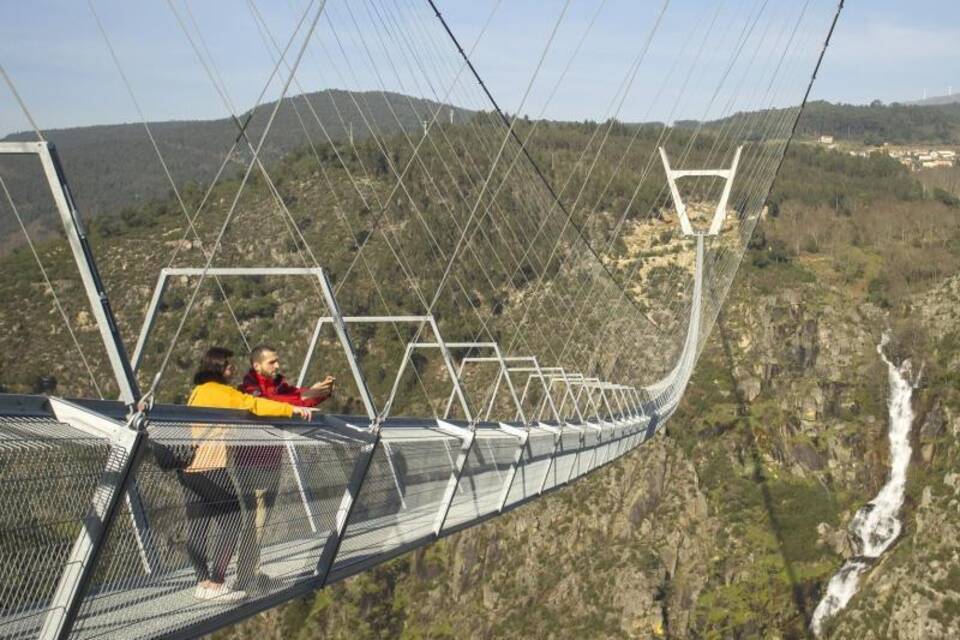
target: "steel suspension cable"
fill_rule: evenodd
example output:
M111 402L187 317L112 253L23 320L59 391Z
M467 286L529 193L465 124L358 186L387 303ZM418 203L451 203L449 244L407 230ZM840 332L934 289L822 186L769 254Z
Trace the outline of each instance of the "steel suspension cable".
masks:
M32 256L39 269L44 282L51 295L53 305L63 321L76 350L89 377L93 387L99 398L103 399L104 395L98 383L95 375L75 332L33 241L28 231L20 213L2 176L0 176L0 187L26 241Z
M490 237L478 225L477 227L480 232L481 237L486 240L491 249L495 260L499 263L507 277L506 282L509 283L512 277L510 272L507 268L502 259L497 247L502 247L506 249L510 256L516 261L516 255L513 251L509 243L506 239L502 245L495 245ZM447 136L443 127L438 127L441 137L450 149L454 151L453 156L460 167L468 178L472 180L466 166L460 157L456 152L453 144ZM498 222L492 214L492 210L500 210L500 207L495 200L485 210L494 228L495 232L504 238ZM461 200L466 201L466 196L460 188L456 179L445 165L453 186L459 193ZM426 78L436 97L436 93L429 81L429 77L419 57L414 52L414 57L417 58L417 66ZM482 260L480 260L476 253L471 248L471 252L478 258L478 265L483 272L486 273L486 269ZM443 155L442 151L435 146L431 139L431 144L439 156ZM497 289L487 274L487 279L493 290ZM472 160L472 155L468 153L464 155ZM398 75L398 79L401 83L401 91L403 91L402 81ZM455 216L451 216L455 224L457 224ZM479 334L473 341L479 340ZM518 240L515 234L513 239ZM530 284L528 278L526 283ZM416 75L413 80L416 82ZM406 100L410 101L409 96Z
M299 50L291 72L284 84L279 98L275 104L255 150L254 157L248 164L236 194L226 215L210 254L205 264L182 315L179 323L162 361L155 379L159 382L169 363L174 349L205 278L211 267L213 259L218 251L244 188L257 161L259 154L273 124L282 101L288 90L293 77L302 59L304 51L308 45L325 7L327 0L321 0L316 14L308 28L302 45ZM297 27L291 35L291 41L295 38L314 3L310 0ZM271 80L279 66L278 62L271 75Z
M409 201L418 220L426 232L430 241L431 248L438 258L445 259L445 254L431 226L424 216L404 181L404 174L398 170L395 163L391 158L384 141L385 137L381 134L373 136L384 157L389 168L398 178L397 184ZM406 134L398 116L392 106L383 88L381 88L381 94L390 113L401 132L399 135L403 137L414 151L406 169L415 162L421 163L422 167L429 177L429 171L423 162L419 151L427 137L422 138L419 144L414 145ZM481 324L486 324L459 277L454 278ZM334 28L334 36L352 74L357 78L342 43ZM364 50L375 68L372 56L367 45L363 43ZM428 310L429 306L422 294L418 293L424 308ZM370 120L364 117L365 122L372 132L375 127ZM450 213L452 221L456 219L451 209ZM436 183L431 181L432 186L436 189ZM382 209L386 212L386 207L381 204ZM358 109L362 114L362 109L357 105ZM436 119L436 113L432 118ZM366 103L366 97L363 98Z
M487 96L498 115L507 127L511 136L520 147L521 152L527 157L538 178L567 217L571 217L569 213L538 164L520 140L513 128L513 121L509 120L486 86L469 57L462 47L433 0L427 0L441 24L460 54L464 59L473 75ZM574 223L574 228L580 236L584 237L582 229ZM608 269L604 266L612 280L622 286ZM596 260L603 264L598 255L590 248Z
M692 151L693 143L700 134L700 131L696 131L693 135L678 159L681 165L684 160ZM588 305L590 302L590 297L591 293L588 291L586 298L584 298L584 305ZM657 197L660 198L665 193L666 185L663 185ZM709 165L712 160L712 154L708 154L707 165ZM625 209L625 213L628 211L630 206L632 206L633 199L632 197L627 209ZM657 151L655 147L650 159L654 158ZM676 267L673 267L670 278L676 271ZM638 188L634 190L634 197L639 191L639 184ZM613 237L611 240L611 244L617 238ZM621 218L621 223L625 218L624 214ZM716 136L715 138L714 147L716 147ZM647 164L647 170L650 166L650 163ZM674 102L675 106L679 103L678 102ZM618 229L620 225L618 222ZM593 285L591 282L591 289ZM658 140L658 146L660 144ZM632 278L628 278L629 281Z
M323 163L320 159L318 151L295 102L291 101L299 122L324 178L335 198L339 199ZM271 43L276 46L272 35L254 2L248 2L268 51L271 51ZM308 98L303 93L303 97L320 128L344 169L349 175L349 170L339 153L332 139L323 125ZM365 256L360 256L381 303L387 311L391 312L391 306L386 299L375 275ZM334 208L340 220L356 243L360 242L351 224L341 210L341 205L337 204ZM437 418L438 413L434 404L428 393L418 370L414 367L414 373L421 389ZM404 272L406 273L406 268L389 239L385 237L385 241ZM404 340L396 323L390 323L400 341ZM337 286L343 286L345 280L341 279ZM362 190L357 189L359 196L363 199ZM408 275L409 278L413 284L413 275Z
M306 266L319 266L281 195L246 133L245 129L241 129L239 133L252 154L257 167L271 195L278 206L281 221L294 244L301 262ZM226 90L225 85L221 87L223 81L217 82L220 77L219 72L208 64L179 14L172 0L168 0L168 5L173 13L181 29L187 38L202 67L207 75L231 116L234 122L239 122L236 109ZM301 247L301 242L310 254L313 264L304 256ZM312 284L317 293L321 294L319 283L311 279ZM202 33L198 32L202 44ZM211 58L211 63L215 64Z
M378 136L374 134L373 139L380 148L383 155L387 162L389 169L399 177L393 193L398 189L402 190L414 208L415 212L429 234L432 234L429 226L423 218L421 213L416 205L411 193L407 189L403 179L406 173L398 171ZM356 99L352 93L348 95L360 114L369 130L373 133L374 127L366 117L364 110L357 104ZM356 75L352 70L352 65L340 39L334 27L334 36L344 58L348 68ZM418 155L419 148L423 141L422 139L420 144L418 144L411 159L405 168L405 172L416 161L420 161ZM470 300L465 287L458 277L454 277L455 280L476 313L475 307ZM435 251L439 248L439 244L434 237L431 236L431 246ZM381 216L385 214L386 210L385 206L381 205ZM478 319L481 324L485 324L483 318L478 313ZM427 302L423 300L424 309L428 307ZM395 121L400 124L395 114L391 109L394 114ZM436 112L433 117L432 122L436 121ZM415 288L419 297L422 297L417 288ZM355 256L353 264L355 264L357 259ZM386 105L390 108L389 101ZM362 99L366 100L365 95ZM327 20L330 21L329 15Z
M712 31L720 12L721 6L719 5L714 13L706 32L685 80L671 110L671 116L679 104L685 92L694 69L697 68L699 59L705 49L709 35ZM652 167L656 157L656 149L654 148L651 152L647 162L647 168ZM646 170L642 175L642 179L635 189L633 194L637 194L642 186L642 182L646 177L648 171ZM581 311L574 311L574 317L577 318L576 323L581 323L584 315ZM564 353L572 346L573 342L567 339L564 343ZM595 285L598 279L592 279L589 281ZM574 297L574 305L579 295L579 291ZM525 312L525 318L530 312L531 306ZM685 43L684 48L689 44L689 40ZM622 289L622 290L626 296L626 289ZM664 185L661 191L664 191L666 187ZM626 208L624 215L630 209ZM589 299L584 304L589 304ZM582 291L584 285L579 289ZM591 286L591 295L592 291L593 286ZM562 264L558 268L562 268Z
M444 273L445 273L445 277L441 277L441 286L438 286L437 293L434 297L433 301L427 306L428 312L435 306L439 294L442 289L442 283L444 282L445 278L449 276L451 272L450 269L452 263L455 262L454 256L447 262L447 268ZM464 233L461 233L460 237L461 239L458 244L458 246L464 246L462 241L470 223L468 220L468 224L464 228ZM372 58L369 52L369 48L364 45L364 47L367 52L368 57L371 57L371 61L372 63ZM408 192L407 194L412 204L414 201L411 195ZM427 232L432 234L429 228L429 225L426 225ZM414 205L414 210L418 212L419 216L419 209ZM388 102L387 107L392 111L390 112L394 113ZM406 187L401 182L401 187L406 191ZM342 49L342 44L338 39L338 44ZM455 275L454 279L459 282L459 277L458 279ZM388 157L388 164L392 164L389 159ZM353 66L350 65L348 59L348 67ZM473 210L476 211L476 205ZM467 292L464 290L465 296ZM346 56L345 52L344 54L345 58ZM426 167L423 168L426 170ZM436 246L439 248L439 245Z
M2 64L0 64L0 73L22 112L37 135L38 141L45 142L45 139L31 112L28 108L25 102L19 93L12 79L8 74Z
M98 396L102 399L104 396L94 374L84 351L81 346L74 330L54 288L36 248L2 176L0 176L0 183L6 199L26 240L31 253L51 294L54 305L64 322L85 369ZM5 83L37 136L39 142L46 142L43 133L16 87L12 79L0 63L0 71Z
M206 258L206 249L183 200L179 189L170 171L149 124L127 76L121 64L118 56L95 8L93 0L88 0L88 6L94 19L98 29L107 47L112 60L134 105L155 154L162 168L163 172L186 221L188 229L192 232L200 247L201 251ZM214 276L214 280L245 346L249 350L250 346L245 333L223 286L219 276Z

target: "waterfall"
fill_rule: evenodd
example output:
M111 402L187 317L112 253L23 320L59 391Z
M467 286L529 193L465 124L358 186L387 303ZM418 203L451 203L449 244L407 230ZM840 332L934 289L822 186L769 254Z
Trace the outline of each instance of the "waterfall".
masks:
M849 530L858 543L860 555L848 560L829 582L826 593L814 611L811 627L815 635L819 636L823 621L845 607L857 590L860 578L899 536L902 527L897 515L903 502L908 465L912 454L909 439L913 418L911 400L914 384L911 380L911 365L907 359L898 368L886 356L883 350L889 337L885 334L876 349L887 366L890 396L888 401L890 454L891 466L888 480L874 499L859 509L849 525Z

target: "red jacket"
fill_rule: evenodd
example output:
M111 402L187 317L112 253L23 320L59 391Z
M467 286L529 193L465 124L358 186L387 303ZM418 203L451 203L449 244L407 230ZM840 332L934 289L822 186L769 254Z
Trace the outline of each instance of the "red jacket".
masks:
M239 388L246 393L256 396L296 406L313 407L327 398L303 398L302 393L310 389L307 387L297 387L289 384L282 374L272 378L263 375L251 368L245 376Z
M251 395L296 406L313 407L326 398L303 398L301 394L309 388L289 385L281 374L272 378L263 375L250 368L239 387L240 390ZM235 453L237 465L241 467L255 467L271 469L279 469L281 465L283 456L283 447L275 445L240 446Z

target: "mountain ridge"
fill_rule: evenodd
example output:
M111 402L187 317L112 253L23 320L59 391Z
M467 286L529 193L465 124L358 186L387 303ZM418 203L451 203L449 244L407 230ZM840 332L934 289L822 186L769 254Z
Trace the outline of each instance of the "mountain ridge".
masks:
M920 100L903 102L903 104L914 106L932 106L937 105L952 104L960 102L960 94L955 93L951 93L946 95L928 97Z
M418 133L437 110L449 110L439 121L463 124L481 112L397 93L375 91L359 92L330 89L293 96L284 101L261 153L267 165L312 142L320 146L349 142L352 126L354 143L369 138L367 123L381 135ZM56 145L70 180L78 208L85 220L171 197L171 189L141 123L122 123L46 130L45 136ZM960 104L931 106L885 105L850 105L816 101L809 103L798 125L797 136L804 139L826 134L868 141L960 143ZM227 151L237 138L237 123L230 117L210 120L174 120L148 123L179 190L190 183L207 184L214 176ZM27 202L19 210L34 238L44 239L60 232L52 207L37 207L26 194L45 188L38 167L26 166L23 161L0 157L0 170L16 202ZM11 216L0 216L0 254L23 243ZM248 126L250 140L258 140L267 116L276 102L265 103L256 108ZM762 111L737 114L704 124L709 130L743 119L761 120ZM0 141L20 141L36 139L32 131L9 134ZM239 170L251 155L242 148L230 165ZM676 128L695 128L700 121L677 121ZM628 126L653 126L658 123L632 123ZM237 116L244 121L251 109ZM744 135L749 139L752 133L747 125Z
M43 135L57 147L82 217L88 219L169 196L172 190L141 123L122 123L46 130ZM423 121L432 118L436 110L450 110L452 116L444 115L443 122L463 123L476 113L459 107L391 92L348 92L336 88L289 97L283 101L260 155L267 165L312 141L317 144L342 143L350 139L352 127L355 142L368 138L364 117L382 135L422 131ZM210 182L237 136L237 123L232 117L209 120L183 120L147 122L179 190L190 182L203 183ZM0 158L0 171L16 201L30 202L26 194L44 187L39 168L17 159ZM52 211L26 205L19 211L40 239L56 233L56 221ZM247 130L250 140L258 141L275 101L241 113L237 119L244 122L253 111ZM8 237L17 230L9 216L0 217L0 249L17 244ZM36 140L32 130L7 135L0 142ZM240 168L252 156L245 148L230 163Z

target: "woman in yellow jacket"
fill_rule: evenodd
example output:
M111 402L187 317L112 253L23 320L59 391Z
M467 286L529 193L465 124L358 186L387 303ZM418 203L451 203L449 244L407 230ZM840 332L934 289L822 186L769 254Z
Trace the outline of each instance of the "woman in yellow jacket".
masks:
M193 437L197 445L192 462L178 476L185 490L188 529L187 552L199 581L194 595L199 599L216 599L220 601L244 600L246 592L231 589L224 584L225 574L236 547L241 527L240 503L235 483L228 470L228 453L224 426L210 425L193 425ZM187 404L195 407L242 409L259 416L289 418L295 415L308 419L312 412L307 408L293 406L245 394L229 384L234 372L231 350L213 346L204 354L194 378L195 385ZM214 530L208 535L211 522Z

